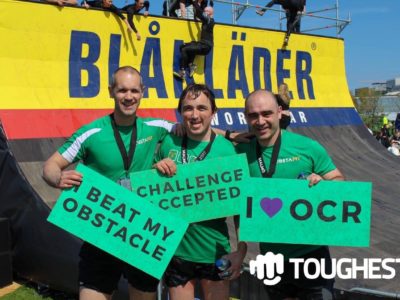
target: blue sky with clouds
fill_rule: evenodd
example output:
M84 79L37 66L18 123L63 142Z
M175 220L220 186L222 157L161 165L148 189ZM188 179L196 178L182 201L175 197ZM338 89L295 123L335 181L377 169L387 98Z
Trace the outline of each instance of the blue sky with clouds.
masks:
M360 87L368 86L373 82L385 81L400 76L400 0L339 0L339 18L346 19L350 16L351 22L343 31L340 36L345 39L345 53L347 78L350 90ZM238 25L254 26L279 29L279 13L269 12L262 17L257 16L254 8L248 8L237 21ZM215 21L232 24L231 6L227 4L215 2ZM314 29L334 25L334 21L305 17L302 21L302 30ZM323 9L334 8L337 0L307 0L307 13ZM161 14L162 0L150 0L150 14ZM329 28L323 30L313 31L309 33L324 35L336 36L336 28ZM336 17L336 9L315 14L321 16ZM268 0L247 0L250 4L263 6ZM115 0L116 5L130 3L134 0ZM235 2L245 3L246 0L235 0Z

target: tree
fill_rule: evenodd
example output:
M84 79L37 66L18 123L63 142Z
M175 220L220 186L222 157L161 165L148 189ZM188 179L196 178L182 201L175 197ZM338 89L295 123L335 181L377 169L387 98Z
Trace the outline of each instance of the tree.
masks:
M356 90L356 95L353 99L356 108L363 121L369 129L370 128L373 132L380 130L381 126L382 126L381 121L381 117L383 112L383 108L379 100L381 93L372 89L366 88Z

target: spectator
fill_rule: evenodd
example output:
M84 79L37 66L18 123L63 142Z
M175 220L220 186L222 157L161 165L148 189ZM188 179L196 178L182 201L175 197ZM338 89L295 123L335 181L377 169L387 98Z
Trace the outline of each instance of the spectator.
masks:
M128 5L122 8L122 12L123 11L127 12L128 18L128 22L130 26L135 33L138 41L142 38L141 37L134 24L133 19L134 15L139 13L144 7L145 9L144 16L148 16L149 12L148 13L150 4L149 1L141 0L135 0L135 3L133 4Z
M389 139L390 135L389 130L387 127L387 124L384 124L382 128L381 127L380 138L381 144L387 148L390 146Z
M94 7L99 8L100 8L113 12L125 22L128 29L128 31L133 31L129 23L125 17L122 13L121 10L114 6L112 0L99 0L85 1L81 4L86 8Z
M398 113L396 117L395 124L395 130L400 131L400 113Z
M190 69L189 77L192 77L197 67L194 63L195 55L207 55L211 50L213 46L213 31L215 23L213 17L214 13L213 8L209 6L202 10L196 1L193 3L198 13L197 16L202 22L201 31L201 36L199 41L192 41L192 42L183 44L180 48L181 57L180 58L180 68L179 72L174 72L174 76L181 80L183 80L186 74L186 67Z
M59 5L60 6L66 6L64 5L72 6L76 6L78 4L77 0L45 0L46 2Z
M278 94L275 95L277 99L278 103L282 108L280 123L280 128L282 129L286 129L290 124L290 122L291 118L289 109L290 107L290 102L291 98L288 86L286 83L283 83L279 86L278 90Z
M281 5L286 12L287 24L287 29L285 38L284 45L287 45L289 40L290 34L293 32L300 33L300 27L301 17L305 12L306 0L272 0L262 9L256 11L256 13L262 16L266 10L265 8L269 8L276 4Z

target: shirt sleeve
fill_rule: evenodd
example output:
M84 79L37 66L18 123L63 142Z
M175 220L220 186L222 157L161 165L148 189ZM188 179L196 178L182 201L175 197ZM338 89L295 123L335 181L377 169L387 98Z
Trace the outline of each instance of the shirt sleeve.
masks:
M315 141L313 141L314 145L311 148L312 154L311 156L313 160L313 172L317 174L322 176L331 171L335 170L337 168L336 167L331 158L324 147L322 145Z
M160 119L148 119L150 120L146 120L145 122L147 126L150 126L155 128L158 134L157 135L158 141L162 141L168 133L172 132L173 128L174 128L175 124L166 120Z
M134 24L133 19L134 16L136 12L135 11L134 5L130 5L126 7L125 8L125 9L127 13L128 18L128 22L134 32L137 33L137 30Z
M123 20L125 20L126 19L124 15L122 14L121 10L116 7L117 6L112 5L108 8L106 8L117 15Z
M145 1L144 4L145 11L149 11L150 3L149 1Z
M84 160L86 156L86 149L85 145L89 138L95 134L99 133L101 130L101 128L89 128L83 127L75 132L57 151L70 163L76 162L80 160Z

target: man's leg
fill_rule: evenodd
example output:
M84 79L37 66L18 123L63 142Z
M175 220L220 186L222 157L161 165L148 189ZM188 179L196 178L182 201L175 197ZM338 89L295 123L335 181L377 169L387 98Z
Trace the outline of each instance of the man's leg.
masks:
M124 275L127 279L129 284L128 287L129 292L130 300L155 300L156 298L157 288L160 281L146 273L136 268L125 263L124 266Z
M79 293L79 299L82 300L109 300L111 299L111 295L105 294L95 290L83 287L81 287Z
M79 284L80 288L79 293L79 298L82 300L110 300L113 292L117 287L120 278L122 273L122 262L113 256L90 244L84 242L80 251L79 274Z
M129 284L128 288L129 292L129 296L130 300L156 300L156 292L147 292L141 291L133 287Z
M231 283L227 280L214 281L205 279L202 279L201 282L202 290L204 295L204 299L207 300L228 300L229 298L229 283Z
M333 299L333 295L332 291L327 288L323 287L319 287L321 288L303 289L299 292L298 297L301 300L331 300Z
M297 11L296 14L295 19L293 23L293 32L300 33L300 29L301 19L302 15L300 11Z
M177 287L170 287L169 290L169 294L170 300L192 300L194 299L195 281L196 280L190 280L186 284L175 286Z

